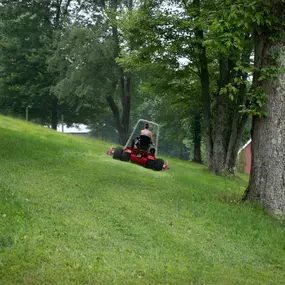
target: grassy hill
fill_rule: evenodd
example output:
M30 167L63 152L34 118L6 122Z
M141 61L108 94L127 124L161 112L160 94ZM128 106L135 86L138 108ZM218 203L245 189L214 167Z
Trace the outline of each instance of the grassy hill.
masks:
M223 178L212 175L202 166L169 158L170 171L154 172L139 166L114 160L105 154L109 145L100 141L75 137L9 118L0 117L0 284L179 284L285 284L285 228L282 223L267 215L257 205L239 202L246 185L246 178Z

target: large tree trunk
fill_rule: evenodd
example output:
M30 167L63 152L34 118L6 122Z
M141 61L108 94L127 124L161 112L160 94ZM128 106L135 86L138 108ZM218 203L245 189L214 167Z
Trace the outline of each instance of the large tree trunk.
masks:
M219 94L219 91L229 83L230 79L229 74L232 68L229 60L226 58L219 61L220 74L219 81L219 89L216 95L215 106L215 110L213 118L213 132L212 136L213 144L213 152L212 163L214 172L218 175L222 175L222 171L225 166L229 129L231 119L229 107L229 98L228 94Z
M253 119L253 123L252 142L251 146L252 150L252 166L249 185L247 191L245 192L244 199L251 199L256 200L262 204L267 210L276 214L285 215L285 118L285 78L284 73L279 75L278 80L268 79L258 83L259 72L254 74L254 81L262 87L267 94L266 110L267 114L267 118L260 118L256 115ZM270 27L259 27L255 34L255 67L260 69L271 66L274 62L272 55L278 55L277 64L285 69L285 57L284 36L284 27L278 30L278 35L274 34L270 31ZM284 21L285 7L283 1L271 1L271 13L282 21ZM283 36L273 42L272 37L280 36L283 31Z

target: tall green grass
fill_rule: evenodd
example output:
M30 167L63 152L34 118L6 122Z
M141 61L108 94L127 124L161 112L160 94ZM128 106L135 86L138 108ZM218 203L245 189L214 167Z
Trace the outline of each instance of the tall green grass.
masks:
M133 164L114 160L105 154L109 145L99 141L61 134L24 122L5 117L0 118L0 284L186 284L285 284L285 226L268 215L256 204L239 202L246 185L246 177L226 178L214 176L202 166L169 158L170 171L155 172Z

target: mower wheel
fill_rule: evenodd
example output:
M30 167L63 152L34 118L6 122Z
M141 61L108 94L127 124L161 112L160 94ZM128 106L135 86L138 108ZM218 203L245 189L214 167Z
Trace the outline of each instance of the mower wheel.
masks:
M123 153L121 157L121 160L127 162L130 160L130 153L124 152Z
M158 171L161 171L163 169L164 161L163 159L156 159L154 163L154 169Z
M120 147L116 147L113 154L113 159L121 160L123 152L123 148Z
M150 169L154 169L155 165L155 161L153 160L148 159L146 163L146 168Z

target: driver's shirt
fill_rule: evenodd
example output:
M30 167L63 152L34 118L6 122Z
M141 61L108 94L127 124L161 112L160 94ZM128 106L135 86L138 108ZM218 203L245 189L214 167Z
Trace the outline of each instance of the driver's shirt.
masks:
M150 137L152 140L152 132L147 129L143 129L145 130L141 130L141 135L144 135Z

